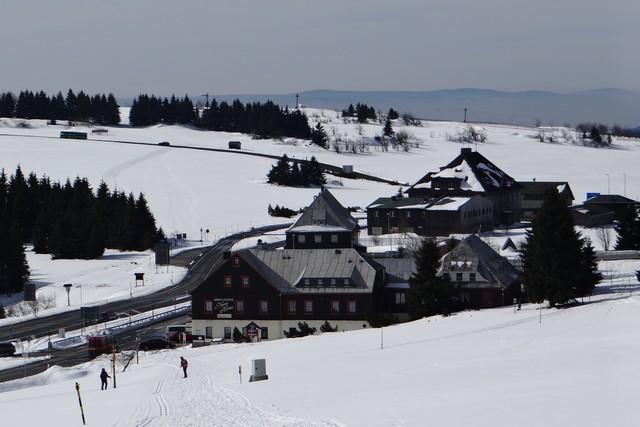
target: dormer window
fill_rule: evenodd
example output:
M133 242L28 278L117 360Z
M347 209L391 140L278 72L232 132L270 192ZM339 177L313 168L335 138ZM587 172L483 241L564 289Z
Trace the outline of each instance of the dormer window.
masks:
M450 182L448 185L448 189L450 190L454 190L455 188L455 184L454 182Z
M440 190L440 182L434 181L434 189L436 190Z

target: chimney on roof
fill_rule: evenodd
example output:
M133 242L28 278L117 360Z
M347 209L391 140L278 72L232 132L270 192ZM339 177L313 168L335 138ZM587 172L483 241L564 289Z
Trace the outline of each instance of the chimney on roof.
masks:
M471 153L472 151L472 149L470 148L461 148L461 154Z

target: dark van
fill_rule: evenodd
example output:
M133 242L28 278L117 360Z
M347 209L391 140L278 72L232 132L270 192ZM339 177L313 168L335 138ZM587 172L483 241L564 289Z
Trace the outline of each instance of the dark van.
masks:
M94 357L101 354L109 354L118 351L116 339L111 335L106 334L104 335L92 336L88 338L88 350L90 357Z
M0 342L0 356L12 356L16 351L16 349L12 342Z

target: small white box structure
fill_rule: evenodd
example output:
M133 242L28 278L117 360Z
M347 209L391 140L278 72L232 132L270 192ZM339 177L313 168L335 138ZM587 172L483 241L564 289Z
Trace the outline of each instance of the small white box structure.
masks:
M252 374L250 377L249 382L259 381L268 379L268 375L266 373L266 363L265 359L252 359Z

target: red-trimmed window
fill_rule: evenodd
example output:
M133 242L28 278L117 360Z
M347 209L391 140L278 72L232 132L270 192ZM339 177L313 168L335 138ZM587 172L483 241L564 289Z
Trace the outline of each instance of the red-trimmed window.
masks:
M249 276L241 276L241 286L245 288L248 288L249 286Z
M244 306L244 300L236 300L235 303L235 310L236 314L243 314L244 312L245 307Z
M290 314L296 314L297 312L297 301L295 300L288 300L287 303L287 313Z
M313 300L305 300L304 303L304 314L313 314Z
M347 301L347 314L350 315L355 315L357 310L357 305L355 300L351 300Z
M340 301L338 300L331 300L330 303L330 314L333 315L339 315L340 313Z
M232 285L232 277L230 276L224 276L224 286L227 287L231 287Z
M259 314L265 315L268 314L269 308L268 300L260 300L259 303Z
M213 301L209 300L205 300L204 303L204 309L205 313L212 313L213 311Z

